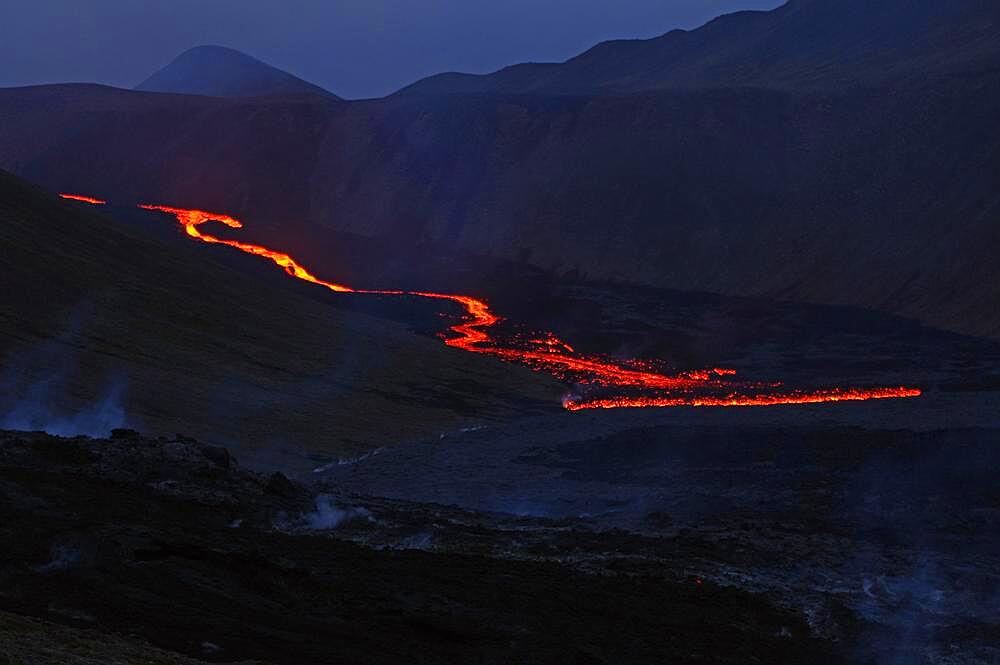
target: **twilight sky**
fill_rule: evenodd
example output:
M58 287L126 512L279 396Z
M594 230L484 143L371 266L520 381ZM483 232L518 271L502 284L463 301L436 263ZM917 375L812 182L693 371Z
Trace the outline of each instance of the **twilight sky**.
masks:
M381 96L425 76L444 71L488 72L521 61L561 61L605 39L652 37L674 28L693 28L719 14L744 9L771 9L783 0L145 0L1 0L0 13L0 87L64 81L90 81L131 88L188 47L215 43L241 50L349 98Z

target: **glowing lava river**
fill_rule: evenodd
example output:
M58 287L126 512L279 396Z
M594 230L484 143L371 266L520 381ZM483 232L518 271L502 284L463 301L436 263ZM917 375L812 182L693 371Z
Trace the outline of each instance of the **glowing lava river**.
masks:
M656 362L635 360L623 361L579 354L569 345L550 333L531 340L499 341L491 332L501 320L484 301L470 296L419 291L358 289L318 278L288 255L262 246L217 237L203 232L200 227L211 221L233 228L242 228L242 222L230 216L198 210L141 203L140 208L170 215L180 223L189 237L206 243L227 245L246 253L269 259L292 277L341 293L425 298L455 303L465 311L462 320L441 335L447 345L469 352L489 355L511 362L517 362L579 387L563 399L563 406L570 411L600 408L706 406L764 406L917 397L922 391L912 387L838 388L802 390L788 388L779 383L759 383L735 380L736 370L717 368L673 374L652 370ZM64 198L96 205L105 204L102 200L75 194L60 194Z

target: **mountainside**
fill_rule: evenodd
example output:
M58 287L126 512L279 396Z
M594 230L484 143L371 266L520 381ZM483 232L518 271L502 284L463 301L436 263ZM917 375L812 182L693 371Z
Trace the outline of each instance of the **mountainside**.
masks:
M1000 249L1000 77L989 42L967 40L969 26L993 31L996 8L988 2L930 3L891 4L911 41L935 45L922 51L946 68L963 62L963 75L894 78L892 83L821 90L765 89L740 85L608 95L512 94L400 95L383 100L337 103L311 96L227 99L145 93L75 85L0 90L0 166L51 188L132 201L153 200L228 212L254 221L246 235L340 272L351 259L338 245L339 232L364 237L397 250L398 262L416 269L442 252L468 252L514 260L557 273L679 289L865 306L966 333L1000 336L1000 266L993 257ZM774 12L725 17L684 40L742 20L797 25L788 35L822 31L828 38L795 41L840 52L839 62L864 62L870 52L891 53L903 47L870 31L849 40L851 24L830 27L840 2L801 0ZM844 16L867 17L876 5L856 2ZM450 289L469 288L469 271L450 275ZM770 47L776 63L795 64L797 56ZM908 58L904 48L898 57L918 69L928 61ZM942 12L955 12L956 20L927 22ZM388 273L380 286L399 287ZM786 32L760 28L775 40Z
M223 97L247 97L272 95L317 94L333 98L337 97L326 90L233 49L219 46L199 46L186 51L137 86L137 90Z
M349 231L409 250L421 241L520 260L559 272L678 288L867 306L915 317L938 326L976 334L1000 335L996 226L1000 172L1000 77L989 74L883 94L878 92L802 97L774 92L687 92L603 99L459 98L329 105L276 98L268 102L153 96L101 88L55 87L0 91L0 156L3 166L52 188L120 198L124 202L153 199L246 215L255 222L249 234L324 265L334 248L325 239L331 231Z
M192 245L165 215L112 207L113 218L83 203L64 201L0 172L0 240L4 248L4 296L0 319L0 426L105 434L113 426L136 426L150 432L195 434L218 443L231 442L252 449L265 444L277 450L288 440L323 457L354 453L381 444L429 436L535 404L557 409L562 388L527 370L448 349L433 337L410 332L412 326L436 330L440 320L436 307L410 307L397 323L373 315L368 302L317 292L263 266L258 259Z
M843 0L793 0L772 11L748 11L722 16L693 31L675 30L654 39L607 41L563 63L519 64L488 75L440 74L415 83L396 94L442 94L473 93L618 94L649 90L725 87L761 87L792 90L826 90L982 70L1000 66L1000 5L990 0L877 0Z

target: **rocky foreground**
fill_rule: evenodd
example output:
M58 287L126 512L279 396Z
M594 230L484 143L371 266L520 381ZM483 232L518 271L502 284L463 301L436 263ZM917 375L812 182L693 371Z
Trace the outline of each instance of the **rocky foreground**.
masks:
M39 433L0 433L0 603L0 663L186 663L190 661L282 663L503 662L769 662L839 662L836 643L813 637L804 619L757 596L710 583L645 559L638 550L645 539L622 532L591 533L570 523L470 513L444 507L343 496L293 481L279 473L263 474L242 470L228 452L184 437L151 439L120 429L109 439L62 439Z

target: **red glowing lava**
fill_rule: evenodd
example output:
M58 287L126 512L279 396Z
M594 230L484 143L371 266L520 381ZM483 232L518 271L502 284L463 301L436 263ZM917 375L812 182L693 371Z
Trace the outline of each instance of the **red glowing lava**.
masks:
M710 396L674 397L643 397L603 398L593 399L568 397L563 400L564 407L569 410L664 407L693 406L697 407L748 406L766 406L796 404L805 404L917 397L923 393L918 389L903 387L893 388L857 389L832 389L807 392L792 391L784 393L741 394L735 393L727 396L715 397Z
M94 205L105 205L107 201L82 195L64 193L60 193L59 196L65 199L88 203Z
M448 346L524 364L536 371L545 372L560 379L596 388L599 394L591 396L566 396L562 405L569 410L652 407L703 406L762 406L915 397L922 393L917 388L839 388L809 391L787 389L776 383L755 383L734 381L735 369L716 368L669 375L648 369L656 365L647 361L620 362L577 353L574 348L550 333L521 342L499 340L489 333L501 320L484 301L470 296L419 291L357 289L318 278L287 254L256 245L216 237L202 232L199 227L213 220L231 228L242 228L242 222L230 216L198 210L143 204L139 208L170 214L183 226L188 236L206 243L223 244L272 261L292 277L324 287L334 292L413 297L450 301L462 306L465 313L462 321L450 327L443 339ZM611 388L622 394L607 395Z
M215 237L201 232L197 227L209 221L216 221L232 228L242 228L242 223L232 217L198 210L176 208L156 205L140 204L141 209L160 211L174 216L184 227L189 236L207 243L227 245L248 253L267 258L282 268L292 277L323 286L335 292L354 292L351 288L319 279L297 263L287 254L276 252L260 246Z

